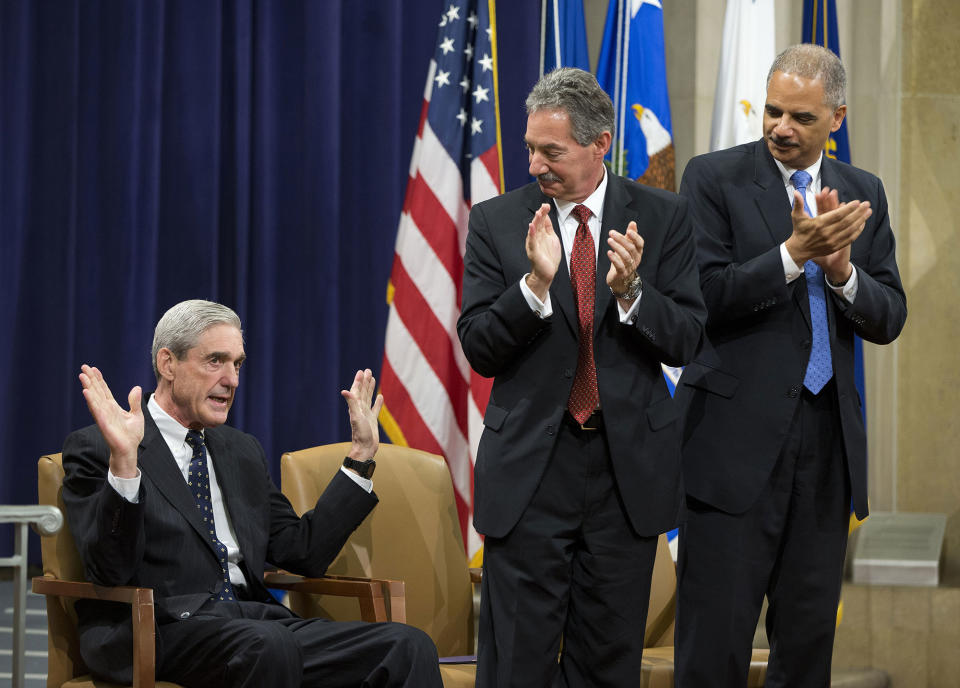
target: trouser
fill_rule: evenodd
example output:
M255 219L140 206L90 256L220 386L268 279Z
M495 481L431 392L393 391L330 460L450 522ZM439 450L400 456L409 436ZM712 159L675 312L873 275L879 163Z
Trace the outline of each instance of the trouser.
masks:
M676 634L676 687L742 688L746 685L753 639L764 595L769 603L766 622L770 651L766 688L829 687L832 651L849 523L850 489L839 424L835 386L832 382L817 396L804 390L780 457L759 500L743 514L728 514L689 497L687 519L679 533L678 600Z
M380 687L437 688L441 686L436 648L428 636L416 628L394 623L334 622L322 619L300 619L281 606L248 601L228 602L211 601L188 620L158 626L158 678L197 688L335 688Z
M568 418L558 432L557 445L533 498L516 525L505 537L485 539L476 687L480 688L617 687L634 684L639 680L646 614L657 538L637 536L631 528L618 491L603 430L581 431Z

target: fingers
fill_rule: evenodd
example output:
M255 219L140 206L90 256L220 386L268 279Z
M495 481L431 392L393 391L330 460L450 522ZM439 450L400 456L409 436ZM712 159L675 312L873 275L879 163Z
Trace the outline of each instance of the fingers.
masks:
M141 400L142 402L142 390L140 386L136 386L131 389L128 395L128 401L130 408L130 412L135 415L142 415Z
M549 216L550 208L549 204L543 203L536 212L529 226L529 233L532 235L542 232L552 231L552 224Z
M838 191L825 186L822 190L815 195L818 214L824 214L839 207Z
M372 410L375 417L379 417L380 411L382 407L384 402L384 398L382 394L378 394Z
M802 218L809 217L806 213L804 207L804 201L802 196L798 191L794 191L793 204L791 214L796 218Z
M341 390L341 396L347 401L348 405L356 405L358 409L365 409L369 408L376 388L376 381L370 369L357 370L353 381L349 390Z
M625 235L611 229L607 240L611 250L607 251L612 263L623 276L628 276L635 271L641 262L644 243L643 238L638 234L636 222L630 222Z

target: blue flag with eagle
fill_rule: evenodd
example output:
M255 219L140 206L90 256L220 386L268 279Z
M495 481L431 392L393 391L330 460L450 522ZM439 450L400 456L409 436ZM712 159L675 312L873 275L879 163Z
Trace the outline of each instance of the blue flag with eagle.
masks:
M617 134L611 151L613 171L651 186L675 191L675 158L666 74L662 6L660 0L610 0L597 70L597 80L614 102Z

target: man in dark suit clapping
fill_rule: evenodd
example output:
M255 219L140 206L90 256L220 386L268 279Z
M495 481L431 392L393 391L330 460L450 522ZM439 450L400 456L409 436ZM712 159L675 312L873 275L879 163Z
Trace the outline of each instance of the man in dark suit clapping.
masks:
M867 515L866 441L859 396L854 384L854 334L879 345L896 339L906 320L906 301L895 258L895 249L883 187L878 177L823 155L824 144L846 116L844 67L833 53L817 45L798 45L780 54L769 71L762 140L693 158L684 172L680 193L688 199L696 223L701 286L708 310L707 345L682 375L676 397L686 411L683 455L688 514L678 542L677 681L679 688L718 687L741 688L746 684L753 637L764 594L770 603L766 623L771 650L766 686L818 687L829 685L831 657L851 503L859 518Z
M691 221L684 198L610 174L602 162L613 140L613 105L591 74L563 67L541 78L528 97L526 140L534 183L472 207L465 256L462 312L457 328L467 361L481 374L495 377L478 450L475 477L475 527L485 535L477 687L626 686L639 680L648 593L658 534L675 526L682 507L679 457L681 424L661 372L661 361L678 366L690 361L702 341L705 311L699 290Z

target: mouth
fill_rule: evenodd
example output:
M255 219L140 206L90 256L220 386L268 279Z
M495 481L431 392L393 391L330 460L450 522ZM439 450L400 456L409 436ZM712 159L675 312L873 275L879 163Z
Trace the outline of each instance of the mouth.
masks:
M217 409L228 410L232 399L229 395L218 395L210 394L207 398Z

